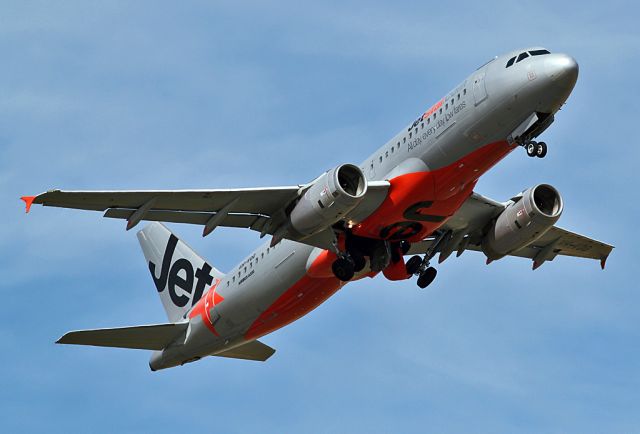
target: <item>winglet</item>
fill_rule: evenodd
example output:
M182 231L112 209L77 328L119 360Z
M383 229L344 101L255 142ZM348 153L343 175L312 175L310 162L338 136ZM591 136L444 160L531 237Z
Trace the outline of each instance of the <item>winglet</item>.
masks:
M605 268L606 263L608 256L604 256L606 257L601 258L600 265L601 263L601 269L604 270Z
M31 206L36 197L37 196L22 196L20 199L24 201L26 206L26 213L29 213Z

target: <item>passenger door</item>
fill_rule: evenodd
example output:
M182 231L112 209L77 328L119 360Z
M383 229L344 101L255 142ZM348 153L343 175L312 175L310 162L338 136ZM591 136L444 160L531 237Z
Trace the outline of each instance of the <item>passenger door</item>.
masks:
M473 92L474 96L475 106L477 106L487 99L488 95L487 94L485 82L485 76L486 72L484 68L474 76L473 81Z

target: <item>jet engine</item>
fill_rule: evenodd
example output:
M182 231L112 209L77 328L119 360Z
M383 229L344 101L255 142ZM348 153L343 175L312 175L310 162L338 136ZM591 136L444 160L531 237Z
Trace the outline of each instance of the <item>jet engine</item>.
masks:
M289 217L291 228L303 236L310 236L332 225L342 219L349 212L355 208L367 192L367 180L359 167L351 164L343 164L328 171L318 178L303 194L290 213Z
M495 220L482 242L482 249L489 260L495 260L526 246L540 237L545 233L557 222L563 210L563 201L558 191L550 185L541 184L526 190L520 195L516 197L511 202Z

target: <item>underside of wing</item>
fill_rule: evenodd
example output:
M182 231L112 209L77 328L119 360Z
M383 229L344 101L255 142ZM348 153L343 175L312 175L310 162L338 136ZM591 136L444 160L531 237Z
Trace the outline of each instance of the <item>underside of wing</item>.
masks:
M127 229L130 229L143 220L194 224L203 226L203 236L209 234L218 226L242 228L247 228L260 232L261 236L274 234L287 223L288 214L309 186L309 185L259 188L204 190L177 190L173 191L159 190L135 191L68 191L54 190L35 196L30 196L21 198L27 203L27 213L33 203L45 206L100 211L104 211L104 217L127 220ZM359 220L363 219L374 211L386 197L389 185L386 181L369 182L365 196L349 214L350 219ZM323 248L330 248L333 237L328 225L327 230L299 239L289 234L285 237Z
M412 244L408 254L440 253L440 263L444 260L453 252L457 252L458 256L466 250L485 252L483 248L483 241L495 220L506 208L509 204L519 200L521 196L517 196L507 203L501 203L474 193L467 200L462 206L446 223L435 236L418 243ZM559 255L599 260L603 269L613 246L558 227L553 225L541 235L525 245L510 251L505 255L512 256L525 257L533 260L533 269L537 268L547 261L551 261Z
M607 258L613 249L613 246L567 230L554 226L539 239L527 246L515 251L510 255L534 259L548 246L553 246L549 255L545 260L552 260L555 256L559 255L593 259L600 260L603 268Z
M544 261L552 261L557 255L599 260L603 269L609 255L614 247L607 244L561 228L556 227L552 227L544 236L530 244L507 255L532 259L534 262L534 269L539 267ZM425 254L434 244L435 238L431 238L417 243L413 243L407 255ZM481 239L475 237L471 237L464 247L464 250L469 250L482 252ZM539 255L551 246L549 254L543 258ZM442 249L437 249L434 253L442 252Z

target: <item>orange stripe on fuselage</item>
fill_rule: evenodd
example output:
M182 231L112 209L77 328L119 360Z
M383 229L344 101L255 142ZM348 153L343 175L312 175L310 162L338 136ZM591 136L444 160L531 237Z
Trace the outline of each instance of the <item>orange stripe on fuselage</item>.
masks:
M325 301L339 289L344 284L335 277L325 278L314 278L306 275L283 293L268 309L264 311L245 333L245 339L249 340L258 338L274 331L296 320L310 312Z

